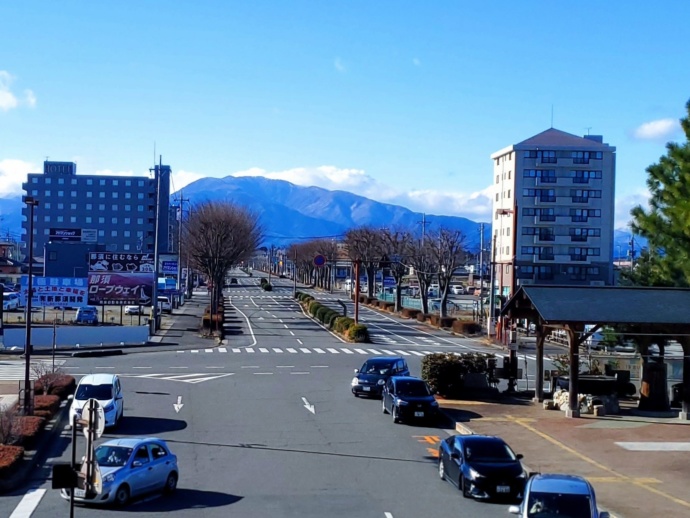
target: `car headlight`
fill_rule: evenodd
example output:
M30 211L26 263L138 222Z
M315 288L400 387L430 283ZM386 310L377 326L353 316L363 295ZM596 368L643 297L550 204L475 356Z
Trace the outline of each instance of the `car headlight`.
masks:
M377 382L377 383L379 386L383 386L385 384L385 380L383 379L379 379Z
M482 475L474 469L470 467L468 472L471 478L474 479L483 478L483 475Z
M524 479L528 477L528 476L527 472L523 471L518 477L519 478Z
M114 403L110 403L104 407L104 412L106 413L111 412L114 408Z
M409 404L407 401L402 400L399 398L397 398L396 401L396 405L399 406L405 406Z
M111 473L107 475L102 479L104 483L110 483L114 482L115 478L114 473Z
M354 377L351 382L351 386L355 386L359 384L359 381L357 377Z

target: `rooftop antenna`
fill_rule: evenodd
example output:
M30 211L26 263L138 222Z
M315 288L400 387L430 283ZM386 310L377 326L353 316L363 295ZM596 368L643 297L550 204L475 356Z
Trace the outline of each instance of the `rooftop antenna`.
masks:
M554 110L554 108L553 103L551 106L551 129L553 129Z
M593 128L591 127L586 127L587 131L587 135L590 135L590 130Z

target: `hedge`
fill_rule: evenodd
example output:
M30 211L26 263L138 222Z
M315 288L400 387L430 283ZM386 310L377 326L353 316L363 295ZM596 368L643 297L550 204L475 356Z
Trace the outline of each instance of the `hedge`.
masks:
M6 445L0 445L0 479L9 479L12 475L23 459L24 452L24 448L20 446Z
M322 306L317 309L315 315L314 313L315 318L321 322L324 322L324 318L325 314L332 310L326 306Z
M17 418L18 432L22 445L27 449L32 449L38 436L45 425L46 421L43 417L33 416L22 416Z
M351 318L343 316L336 318L334 325L334 331L341 333L346 333L350 326L354 325L354 320Z
M70 375L60 375L51 385L49 394L57 396L61 399L66 399L69 395L74 393L76 389L76 381L74 377ZM34 388L36 396L44 394L44 388L40 377L35 383Z
M362 324L354 324L349 327L347 331L348 337L357 343L369 343L369 337L368 330L366 326Z
M421 311L421 310L409 308L403 308L402 311L402 316L408 318L416 319L417 315L422 312Z
M430 314L429 318L432 325L443 328L452 328L453 324L456 319L452 317L441 317L437 314Z
M429 317L429 315L420 311L421 312L417 313L416 318L419 322L425 322Z
M34 397L34 416L46 418L46 420L50 420L55 415L59 409L61 400L57 395L39 395Z
M264 291L272 291L273 288L271 284L267 282L266 283L262 283L262 287Z
M452 330L457 333L464 334L476 334L481 332L482 328L480 324L476 322L472 321L468 321L456 320L452 325Z
M329 315L328 323L328 327L332 329L333 329L337 320L337 319L341 317L338 313L334 311L333 313Z
M444 397L454 398L460 396L462 392L464 375L468 373L486 373L488 359L496 357L492 354L474 353L453 354L449 353L436 353L425 356L422 360L421 377L427 382L434 392Z
M317 301L314 300L309 302L308 309L310 315L315 317L318 311L323 305Z

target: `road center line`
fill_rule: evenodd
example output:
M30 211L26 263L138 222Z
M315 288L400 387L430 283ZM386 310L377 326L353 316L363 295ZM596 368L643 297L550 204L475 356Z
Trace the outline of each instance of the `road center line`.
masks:
M27 492L9 517L12 518L30 518L33 513L39 504L47 489L34 489Z
M134 366L131 368L136 369L152 369L152 367L150 366Z
M292 365L280 365L276 366L276 368L293 368L296 366Z
M303 343L300 339L296 339L297 342L301 345L303 345Z
M251 365L253 366L241 366L241 368L246 369L258 369L259 367L260 366L255 366Z

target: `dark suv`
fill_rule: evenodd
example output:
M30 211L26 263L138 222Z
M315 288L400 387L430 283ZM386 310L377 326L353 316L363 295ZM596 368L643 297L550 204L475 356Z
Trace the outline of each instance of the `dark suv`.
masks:
M401 357L374 357L367 360L360 369L355 369L355 376L352 380L351 384L353 393L355 397L362 395L371 396L380 396L384 385L387 379L392 376L405 376L409 375L409 369L405 360Z
M390 413L395 423L403 421L424 420L435 420L438 415L438 404L426 383L418 378L407 376L393 376L385 383L382 394L382 410L384 414Z

